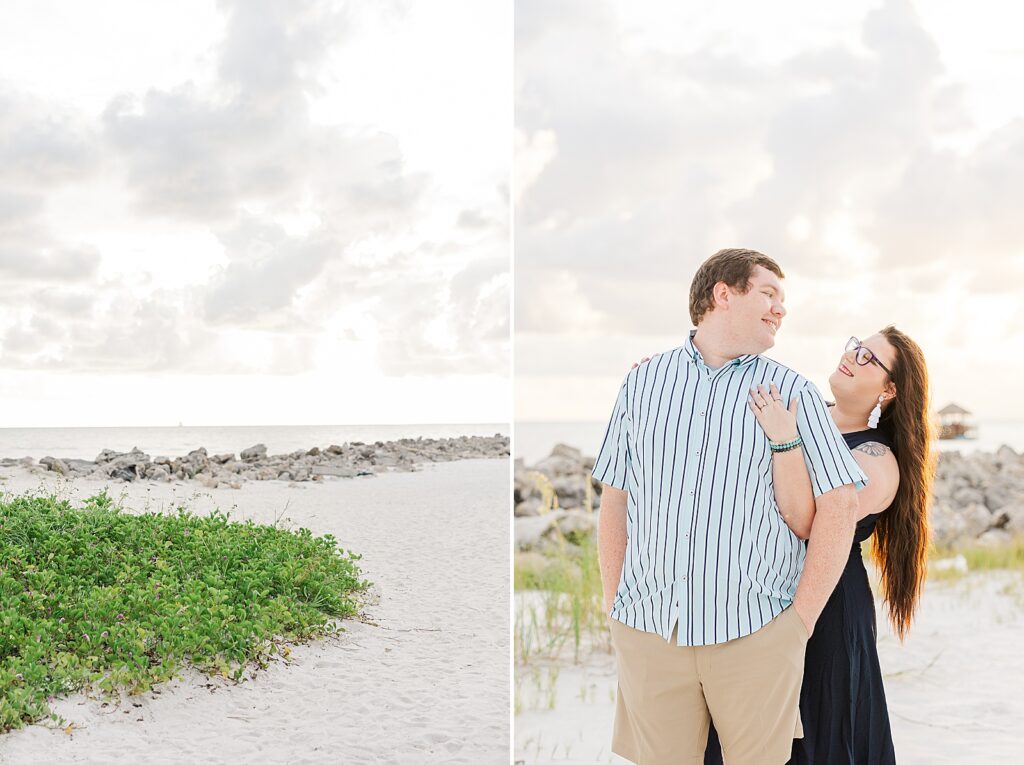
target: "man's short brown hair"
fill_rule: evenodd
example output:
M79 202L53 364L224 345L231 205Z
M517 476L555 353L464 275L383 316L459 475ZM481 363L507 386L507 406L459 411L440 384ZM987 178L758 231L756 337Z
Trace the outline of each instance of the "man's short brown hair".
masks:
M761 266L775 273L780 279L785 278L781 269L773 259L755 250L735 249L722 249L709 258L700 266L691 283L689 309L691 320L696 327L705 314L714 308L713 287L719 282L723 282L743 295L750 289L750 280L755 266Z

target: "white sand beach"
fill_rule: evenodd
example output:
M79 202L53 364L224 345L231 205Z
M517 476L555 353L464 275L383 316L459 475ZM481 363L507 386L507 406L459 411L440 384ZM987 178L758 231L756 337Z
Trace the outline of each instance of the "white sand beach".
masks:
M183 501L199 514L218 507L236 518L271 524L281 516L317 535L332 533L342 547L362 554L363 575L372 581L374 601L364 609L370 623L348 622L344 635L292 647L291 656L238 683L193 672L119 705L105 705L79 694L55 702L54 709L75 725L70 735L48 721L0 735L0 762L15 765L34 763L413 763L506 763L509 750L509 462L505 459L478 459L426 465L415 472L289 485L282 481L250 481L237 489L205 489L196 483L109 482L111 496L124 495L124 504L137 512L172 507ZM101 490L104 482L80 479L69 481L52 472L41 478L21 468L2 469L4 491L16 494L42 486L78 501Z
M918 619L902 646L879 616L879 653L885 681L897 757L901 765L975 765L1019 764L1024 750L1024 660L1020 639L1024 632L1024 576L1017 572L970 573L961 581L928 583ZM567 661L516 668L515 759L529 765L544 763L626 763L609 750L614 705L615 671L612 656L594 651L579 666Z

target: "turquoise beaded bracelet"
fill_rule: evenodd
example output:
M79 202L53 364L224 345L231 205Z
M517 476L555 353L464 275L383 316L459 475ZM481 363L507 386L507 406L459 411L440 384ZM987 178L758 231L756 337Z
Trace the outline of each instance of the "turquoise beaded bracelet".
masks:
M769 441L770 448L772 452L786 452L800 447L802 443L802 438L798 436L793 440L788 442L777 444Z

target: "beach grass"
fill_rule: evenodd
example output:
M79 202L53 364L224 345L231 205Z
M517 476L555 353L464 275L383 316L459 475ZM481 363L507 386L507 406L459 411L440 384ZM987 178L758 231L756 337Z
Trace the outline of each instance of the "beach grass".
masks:
M247 667L265 667L272 656L289 654L286 644L341 631L337 620L357 615L360 594L369 586L356 563L361 556L339 549L332 535L314 537L309 530L236 522L220 510L200 517L179 506L173 513L130 515L104 492L76 507L54 496L4 496L0 503L0 731L5 731L46 718L65 724L48 706L54 697L79 690L103 695L138 694L178 675L186 664L206 673L239 680Z
M523 596L516 600L514 645L517 664L525 664L535 659L551 659L562 656L571 647L573 660L578 663L584 651L595 648L610 651L596 543L592 537L584 537L578 546L563 540L562 544L542 555L538 554L517 556L515 564L515 590Z
M989 545L973 543L963 543L955 546L945 545L933 546L929 556L929 579L935 581L958 581L973 572L996 571L1011 571L1024 572L1024 534L1020 534L1001 545ZM959 559L959 566L948 565L943 567L935 566L938 561L951 561Z
M987 570L1011 570L1024 571L1024 535L1020 535L1003 545L969 545L963 546L956 551L966 559L969 571Z

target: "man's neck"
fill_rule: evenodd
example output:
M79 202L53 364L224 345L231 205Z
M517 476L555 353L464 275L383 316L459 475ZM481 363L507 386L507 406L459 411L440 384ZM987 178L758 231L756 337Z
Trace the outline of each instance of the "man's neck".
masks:
M722 340L711 328L701 325L692 339L694 345L700 353L706 365L712 369L719 369L742 354L733 353L726 349Z

